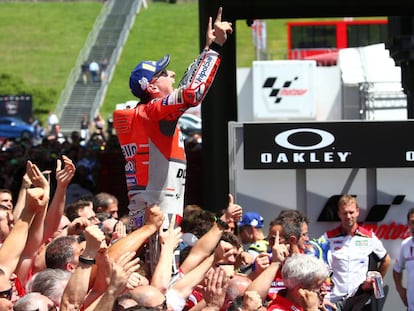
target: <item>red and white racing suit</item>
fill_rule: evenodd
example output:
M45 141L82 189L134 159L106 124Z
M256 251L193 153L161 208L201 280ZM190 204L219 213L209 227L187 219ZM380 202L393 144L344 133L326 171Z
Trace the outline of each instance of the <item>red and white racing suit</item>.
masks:
M219 53L212 49L205 49L187 70L177 89L166 97L154 99L147 103L140 103L132 109L115 110L114 115L114 124L124 157L126 161L125 168L125 173L129 199L129 211L131 219L135 228L142 226L145 207L154 204L158 204L165 215L175 215L179 217L177 225L181 219L183 213L186 161L183 136L177 124L179 117L189 108L199 105L203 100L212 84L221 60ZM169 218L165 216L164 228L168 228Z

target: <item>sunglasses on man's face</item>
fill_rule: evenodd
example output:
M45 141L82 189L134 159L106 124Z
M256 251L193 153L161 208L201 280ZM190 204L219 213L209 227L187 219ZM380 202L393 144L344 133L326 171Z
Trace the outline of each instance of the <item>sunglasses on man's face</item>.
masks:
M11 287L10 289L2 291L0 291L0 298L5 298L3 299L11 300L13 292L13 290Z
M166 69L162 69L162 70L154 74L152 81L153 82L154 82L161 77L168 77L169 75L167 70Z
M168 309L167 307L167 303L165 298L164 301L160 304L156 306L152 307L141 307L142 309L146 309L155 310L164 311Z
M48 311L57 311L57 307L54 305L50 306L48 306ZM36 310L32 310L35 311L39 311L39 309L34 309Z

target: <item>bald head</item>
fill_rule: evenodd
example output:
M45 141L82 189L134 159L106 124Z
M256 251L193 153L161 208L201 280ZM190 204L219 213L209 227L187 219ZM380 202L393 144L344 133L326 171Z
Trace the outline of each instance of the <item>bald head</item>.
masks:
M161 305L164 301L166 297L162 294L160 290L153 286L149 285L142 285L144 286L139 286L130 291L131 297L137 302L139 306L149 307L153 307Z
M228 281L227 297L229 300L233 300L237 297L239 296L243 296L246 290L252 281L246 275L236 274Z
M102 228L101 228L104 233L108 234L112 234L115 230L115 226L117 225L118 221L119 220L112 218L111 218L104 220L102 223Z

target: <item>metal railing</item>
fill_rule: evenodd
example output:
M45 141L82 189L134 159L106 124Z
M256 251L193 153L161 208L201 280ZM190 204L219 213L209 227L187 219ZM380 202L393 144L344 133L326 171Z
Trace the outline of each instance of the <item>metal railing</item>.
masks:
M139 12L142 6L146 6L145 0L138 0L140 1L135 1L126 20L122 31L120 35L118 40L117 47L113 53L109 61L109 64L117 64L122 53L123 48L127 40L130 30L134 24L136 16ZM111 80L115 69L115 65L110 65L107 71L107 75L106 79L102 82L101 86L96 96L92 106L90 115L91 117L96 116L99 112L99 110L103 103L105 98L109 83Z
M60 119L64 108L68 101L72 92L73 88L77 81L80 75L81 69L81 65L85 60L89 54L93 46L105 20L113 5L114 1L108 1L104 4L100 13L97 17L92 30L88 35L84 46L79 53L76 62L69 75L64 88L61 94L55 109L55 113L58 117Z
M394 82L364 82L359 84L360 110L361 119L366 120L378 120L378 113L381 111L385 111L389 113L387 118L392 119L394 114L395 117L400 117L405 114L406 116L407 102L407 98L405 92L404 94L400 81Z

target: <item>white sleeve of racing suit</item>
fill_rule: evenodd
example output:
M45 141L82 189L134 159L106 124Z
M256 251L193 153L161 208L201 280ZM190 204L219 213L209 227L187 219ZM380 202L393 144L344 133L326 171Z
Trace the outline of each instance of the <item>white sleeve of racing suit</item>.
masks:
M204 50L199 56L187 69L173 97L176 103L185 103L191 106L196 106L201 103L211 86L221 61L219 53L212 49Z

